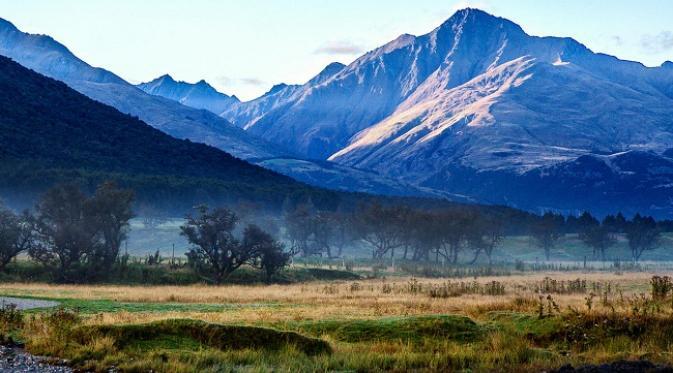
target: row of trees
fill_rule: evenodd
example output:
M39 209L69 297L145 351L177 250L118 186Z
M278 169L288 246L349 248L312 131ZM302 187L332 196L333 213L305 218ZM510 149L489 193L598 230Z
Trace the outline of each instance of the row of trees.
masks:
M36 206L34 213L26 212L18 215L5 208L0 207L0 270L4 268L13 258L26 251L30 257L53 271L58 281L73 281L101 279L118 260L120 248L128 233L129 222L133 215L131 208L134 196L132 191L118 188L114 183L102 183L92 196L86 196L76 185L60 185L48 191Z
M507 214L498 214L493 211L465 206L450 207L428 211L397 205L386 206L377 203L360 206L354 213L317 211L309 204L301 206L285 215L286 237L294 254L305 256L317 255L331 257L341 257L344 248L350 245L365 243L371 248L372 258L380 260L388 255L410 260L457 263L461 254L470 255L472 264L483 254L491 264L494 252L508 232L521 232L522 221L511 222ZM539 216L534 216L526 222L524 231L530 238L533 245L543 250L544 256L548 260L561 239L568 233L576 233L581 241L593 250L594 259L606 260L608 252L618 242L618 235L627 239L633 261L639 261L644 253L658 248L664 225L651 217L637 215L628 221L622 214L606 216L601 222L586 211L578 217L549 213Z
M620 213L616 216L608 215L601 222L586 211L578 218L574 218L573 223L580 239L593 250L594 259L606 260L608 251L618 242L618 236L623 235L627 241L633 261L639 261L645 252L656 250L661 244L661 234L664 229L654 218L637 214L630 220L625 219ZM549 261L552 250L564 235L564 216L546 212L537 222L532 225L531 236L537 246L543 248L546 257Z
M284 213L282 221L270 215L263 215L250 206L240 206L240 215L226 208L210 209L205 206L197 207L194 215L188 215L180 232L192 245L187 254L189 265L203 278L214 283L221 283L244 264L262 269L268 281L285 266L293 255L341 257L347 247L368 245L373 259L381 260L388 256L417 261L431 261L457 264L460 258L467 257L473 264L483 255L491 264L494 251L498 248L506 234L521 234L522 219L512 222L511 215L473 206L453 206L428 210L399 205L366 204L353 210L319 211L308 202ZM60 281L82 281L103 279L120 259L120 248L128 233L135 193L108 182L100 185L92 195L86 195L75 185L60 185L48 191L32 211L18 214L0 206L0 271L18 254L25 253L54 272L54 277ZM588 246L593 249L594 258L604 260L620 236L627 241L634 261L638 261L645 252L657 249L663 226L652 218L638 215L627 221L622 215L608 216L600 221L588 213L568 218L548 212L542 216L532 216L526 223L526 232L534 245L542 249L548 260L564 234L574 232ZM283 236L286 246L275 238Z
M482 253L491 261L493 252L504 236L504 222L501 218L479 213L475 209L464 207L448 208L435 211L419 210L397 205L389 206L374 203L362 206L353 212L327 212L315 211L308 206L301 206L285 216L285 222L287 237L293 252L305 256L318 255L330 257L341 256L344 248L359 242L365 243L372 249L372 258L380 260L387 256L394 257L399 254L405 259L421 261L435 260L457 263L461 251L470 249L473 253L475 262Z
M114 266L128 258L120 258L120 249L129 231L129 222L134 216L132 209L134 197L133 191L118 188L114 183L107 182L100 185L92 195L88 196L76 185L60 185L51 189L41 198L34 211L17 214L6 208L0 206L0 272L20 253L27 253L32 259L53 271L55 279L60 282L75 282L104 280ZM196 272L210 282L221 283L235 270L246 263L263 270L268 280L288 263L290 255L271 235L255 225L248 225L239 235L238 228L239 218L231 211L223 208L212 210L200 205L195 216L189 215L180 231L193 246L187 254L189 263Z

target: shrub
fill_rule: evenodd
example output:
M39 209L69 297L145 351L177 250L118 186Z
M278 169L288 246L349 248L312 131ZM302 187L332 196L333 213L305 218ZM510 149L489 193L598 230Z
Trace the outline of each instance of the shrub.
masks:
M673 283L669 276L653 276L650 282L651 284L651 290L652 298L659 301L666 299L673 288Z
M4 304L0 310L0 344L7 344L11 345L15 343L11 335L14 332L23 327L23 316L20 310L17 309L16 305L12 304Z

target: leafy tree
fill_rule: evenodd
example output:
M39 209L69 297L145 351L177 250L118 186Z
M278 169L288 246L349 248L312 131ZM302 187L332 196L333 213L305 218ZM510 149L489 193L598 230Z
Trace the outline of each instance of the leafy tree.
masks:
M554 214L550 212L548 212L538 219L532 225L530 233L534 244L544 250L546 260L550 260L551 256L551 252L560 238L564 235L561 230L564 220L563 216Z
M606 228L612 232L617 233L625 233L625 231L627 226L627 222L625 218L621 212L616 215L609 215L605 217L602 223Z
M39 242L29 248L29 254L33 259L55 270L57 281L75 281L81 279L82 273L79 272L87 255L91 253L97 243L97 229L85 218L84 207L88 199L77 186L70 184L56 186L48 191L37 205L34 226L39 238Z
M650 217L644 217L638 214L627 224L625 230L632 256L632 258L635 262L639 261L643 254L647 251L652 251L659 248L661 232L654 218Z
M264 271L266 282L270 282L274 276L282 269L287 266L291 257L290 253L285 252L284 247L269 234L257 226L253 225L249 225L244 231L243 246L247 252L255 253L255 257L252 263Z
M187 254L190 263L197 272L206 279L216 284L220 284L234 271L251 260L255 254L239 242L233 233L239 218L231 211L224 208L209 210L207 206L200 206L195 209L199 212L196 216L190 215L186 217L186 222L181 228L181 233L194 246Z
M593 249L593 257L596 258L600 257L604 262L606 255L606 251L616 243L616 239L605 224L602 224L589 213L585 211L579 219L579 237L585 244Z
M186 222L181 228L181 234L186 237L193 247L187 254L190 264L202 277L216 284L220 284L230 276L233 272L244 264L255 265L264 271L268 281L289 262L290 254L285 252L283 245L276 241L271 235L255 225L250 225L244 230L242 239L238 239L234 233L239 220L236 214L225 208L210 210L205 206L198 206L197 211L197 216L188 216Z
M134 192L130 190L119 189L114 182L105 182L98 187L94 195L85 202L84 209L84 214L88 224L92 224L100 236L100 243L94 246L88 258L90 269L94 276L99 276L107 269L112 268L118 258L122 242L126 240L129 228L129 221L133 218L132 205L134 198Z
M113 182L105 182L99 186L92 197L87 197L75 184L66 184L55 187L48 191L37 205L33 226L39 240L33 243L28 251L32 258L54 270L58 281L82 281L85 276L91 279L99 279L107 276L117 261L121 244L126 238L129 222L133 215L131 208L134 195L132 191L119 189Z
M9 264L11 260L21 253L29 249L34 243L35 236L33 231L31 218L27 212L22 215L17 215L8 209L0 205L0 271L4 271L5 267Z

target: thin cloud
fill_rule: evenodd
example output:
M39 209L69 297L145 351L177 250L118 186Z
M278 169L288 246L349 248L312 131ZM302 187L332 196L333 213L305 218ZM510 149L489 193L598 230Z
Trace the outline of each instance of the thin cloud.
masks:
M656 35L643 35L640 43L641 47L644 51L648 53L655 54L665 52L673 49L673 32L669 31L663 31Z
M253 86L258 87L263 86L267 83L261 79L255 78L233 78L225 76L219 76L215 78L216 82L223 86L243 86L241 85L249 86Z
M617 35L612 35L610 38L611 41L617 46L623 46L625 43L624 39L621 36Z
M234 82L235 81L231 78L224 76L219 76L215 78L215 82L224 86L229 86L233 84Z
M326 43L322 46L314 51L315 54L342 55L353 55L360 54L364 52L364 48L350 41L332 41Z
M261 86L265 84L265 82L257 78L244 78L240 80L243 84L253 86Z

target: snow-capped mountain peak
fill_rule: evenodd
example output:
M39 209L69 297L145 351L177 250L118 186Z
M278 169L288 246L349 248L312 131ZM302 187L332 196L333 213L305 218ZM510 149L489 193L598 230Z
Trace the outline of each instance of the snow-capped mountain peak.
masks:
M226 116L252 133L298 151L307 158L326 159L358 168L372 170L422 187L428 187L470 196L470 180L522 180L523 175L549 175L541 170L567 163L568 167L554 168L574 172L587 163L574 161L595 155L624 154L630 150L650 151L657 155L673 147L673 63L665 63L657 69L595 52L573 38L529 36L520 25L477 9L461 9L438 27L423 36L405 34L362 56L326 79L320 74L303 86L286 86L273 95L239 105ZM513 194L505 183L498 196L489 199L501 203ZM473 195L477 200L486 198L477 188ZM475 175L491 175L491 179L478 179Z

